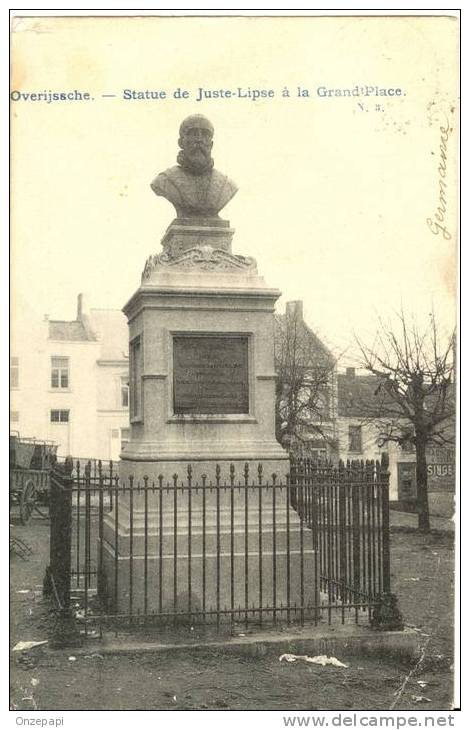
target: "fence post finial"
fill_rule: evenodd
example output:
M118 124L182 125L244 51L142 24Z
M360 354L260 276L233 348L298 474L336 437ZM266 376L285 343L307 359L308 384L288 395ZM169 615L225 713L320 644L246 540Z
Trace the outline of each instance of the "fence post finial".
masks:
M246 484L248 483L249 475L249 466L248 462L245 462L244 469L244 479Z
M73 460L72 456L68 455L65 459L64 465L66 473L71 474L73 470Z

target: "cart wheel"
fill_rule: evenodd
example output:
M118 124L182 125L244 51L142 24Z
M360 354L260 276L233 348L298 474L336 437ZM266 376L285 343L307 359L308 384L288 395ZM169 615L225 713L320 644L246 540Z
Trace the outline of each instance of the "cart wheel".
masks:
M41 516L41 517L45 519L49 517L49 515L47 509L42 505L39 507L37 503L34 506L35 512Z
M26 483L20 497L20 503L19 507L20 511L20 521L24 526L28 523L35 508L36 498L36 489L33 481L29 479Z

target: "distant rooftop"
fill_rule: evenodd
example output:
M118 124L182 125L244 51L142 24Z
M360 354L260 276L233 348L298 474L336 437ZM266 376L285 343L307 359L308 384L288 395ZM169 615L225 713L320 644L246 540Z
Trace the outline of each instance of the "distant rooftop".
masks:
M317 335L305 321L303 317L303 304L301 300L287 302L285 313L279 313L275 315L276 323L284 328L286 324L291 331L295 321L301 326L298 331L299 343L298 352L301 359L304 353L309 365L314 357L319 363L327 361L335 362L330 351Z
M338 416L355 417L363 417L365 412L364 407L367 403L368 407L376 401L379 410L379 400L377 396L377 391L379 384L378 378L373 375L356 375L354 368L348 368L346 373L338 373L337 378L338 393L337 406Z
M101 343L101 349L100 358L103 360L119 360L128 357L129 339L127 320L125 316L120 310L108 309L91 309L89 313L89 323L92 329L96 334Z
M49 320L49 339L57 341L92 341L96 340L96 336L93 336L91 332L88 332L81 321L69 321Z
M109 361L123 360L128 358L128 330L126 316L118 309L88 309L84 295L80 293L77 298L77 310L76 319L71 321L53 320L48 320L49 340L68 342L100 342L100 351L99 356L100 360Z

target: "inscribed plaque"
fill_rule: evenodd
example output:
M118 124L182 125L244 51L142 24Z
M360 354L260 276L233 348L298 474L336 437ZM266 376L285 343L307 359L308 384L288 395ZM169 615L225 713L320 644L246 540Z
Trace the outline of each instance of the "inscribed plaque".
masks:
M248 338L239 336L183 336L174 338L173 347L174 414L237 414L249 412L248 384Z

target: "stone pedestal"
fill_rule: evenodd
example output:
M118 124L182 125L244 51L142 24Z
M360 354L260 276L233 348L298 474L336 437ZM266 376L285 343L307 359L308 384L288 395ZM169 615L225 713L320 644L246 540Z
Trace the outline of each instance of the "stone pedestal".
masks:
M255 468L263 461L265 473L270 476L273 472L284 478L288 470L287 454L275 440L275 390L273 309L280 292L267 286L258 272L254 260L205 245L190 249L176 257L165 252L148 260L141 285L124 309L129 321L130 345L130 440L121 456L120 473L124 480L132 474L137 480L145 475L170 479L175 472L184 480L188 464L192 464L194 480L203 474L214 475L216 464L220 464L223 474L228 478L230 463L235 465L237 479L242 477L245 461Z
M103 557L109 609L122 613L156 612L162 614L205 612L207 621L262 619L296 620L302 603L306 612L316 604L312 580L314 555L311 537L288 502L288 487L273 494L272 475L285 485L289 467L288 457L275 438L274 305L281 292L268 286L258 272L254 259L231 253L231 230L226 221L208 219L204 221L176 219L165 234L162 253L148 258L140 286L123 310L128 317L130 344L130 439L121 455L119 470L121 486L131 487L119 497L119 505L105 519ZM158 487L144 496L141 488L144 484Z
M162 240L163 251L175 259L186 251L201 246L208 246L231 253L231 244L234 232L228 221L218 218L191 218L189 219L176 219L168 228Z
M134 496L131 507L128 500L120 502L117 529L114 515L109 516L104 524L105 548L103 557L106 575L117 578L118 589L107 596L109 610L121 614L155 614L171 622L175 613L180 615L177 620L213 623L247 621L252 622L293 621L312 618L319 605L319 590L315 583L315 552L313 548L311 531L300 523L299 517L286 502L287 489L277 489L250 487L245 495L245 487L216 487L203 491L194 485L190 490L156 493L148 492L146 509L142 494ZM130 535L130 510L133 515L133 531Z

